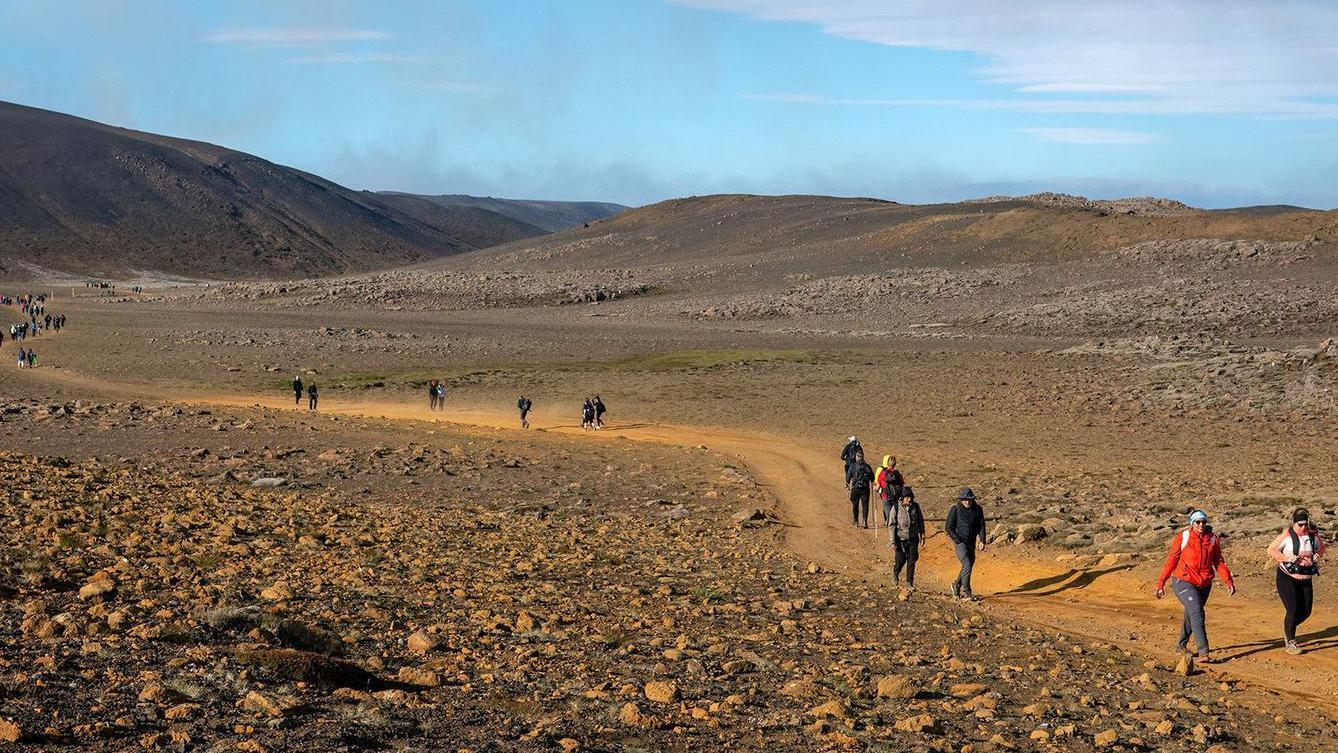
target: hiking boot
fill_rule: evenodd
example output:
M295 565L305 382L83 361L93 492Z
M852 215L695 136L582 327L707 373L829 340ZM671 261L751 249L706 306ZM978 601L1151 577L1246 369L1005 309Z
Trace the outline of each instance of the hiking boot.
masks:
M961 588L959 582L954 582L951 586L951 593L954 598L961 599Z
M1291 655L1300 655L1304 653L1304 649L1299 646L1295 640L1287 640L1285 643L1285 652Z
M972 593L966 593L961 596L962 601L974 602L978 602L979 598Z
M1207 652L1196 654L1195 661L1198 664L1211 664L1215 662Z

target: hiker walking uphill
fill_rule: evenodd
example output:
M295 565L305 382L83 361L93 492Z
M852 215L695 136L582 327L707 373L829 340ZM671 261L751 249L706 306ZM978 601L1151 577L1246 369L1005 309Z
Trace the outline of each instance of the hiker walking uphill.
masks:
M950 508L945 521L945 531L954 545L956 555L960 563L960 572L951 586L951 593L956 598L975 600L971 583L971 579L977 554L976 544L978 539L981 552L986 548L986 527L985 516L971 488L963 488L958 495L957 502Z
M1188 527L1174 536L1154 593L1157 599L1163 598L1166 581L1170 580L1172 590L1184 607L1184 616L1181 633L1177 646L1181 652L1188 652L1188 643L1192 634L1197 646L1197 659L1202 663L1210 662L1209 645L1206 629L1205 607L1210 594L1215 572L1225 583L1229 595L1234 595L1236 591L1232 575L1223 558L1220 538L1212 531L1206 511L1196 510L1190 515Z
M863 452L858 452L854 457L853 462L847 465L846 476L846 485L849 493L852 510L852 523L857 527L868 528L870 494L875 478L873 471L864 460Z
M920 549L925 542L925 525L922 510L915 501L913 488L906 486L901 491L895 503L888 524L890 542L895 551L893 572L895 585L901 586L901 574L904 566L906 574L905 586L908 591L914 590L915 571Z
M432 411L436 410L438 406L438 383L435 379L430 381L428 386L429 402L429 410Z
M888 455L884 455L882 464L877 471L875 482L882 505L883 521L885 526L890 524L889 517L894 505L903 493L904 479L900 471L896 469L897 461L895 457Z
M1268 548L1269 555L1277 562L1276 587L1285 609L1284 623L1284 646L1287 653L1297 655L1304 653L1296 640L1296 630L1310 615L1313 603L1313 579L1319 573L1318 560L1324 555L1325 545L1305 508L1299 508L1293 511L1290 525L1277 536Z
M303 396L304 388L303 382L299 376L294 376L292 383L292 388L295 395L295 405L300 405Z
M319 397L316 383L312 383L307 387L308 405L308 411L316 411Z
M604 415L608 411L600 396L596 395L593 402L595 424L595 428L604 428Z
M527 417L533 403L526 397L522 395L517 399L517 406L520 416L521 429L529 429L529 424Z

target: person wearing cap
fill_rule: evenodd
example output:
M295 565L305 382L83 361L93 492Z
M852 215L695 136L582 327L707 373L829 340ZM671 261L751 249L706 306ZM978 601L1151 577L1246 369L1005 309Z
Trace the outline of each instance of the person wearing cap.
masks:
M1225 583L1229 596L1236 593L1233 577L1223 558L1220 538L1213 531L1206 512L1196 509L1189 517L1189 527L1175 535L1171 542L1169 551L1154 592L1155 598L1163 598L1165 586L1169 578L1172 590L1184 607L1184 616L1181 633L1177 646L1181 652L1188 652L1188 643L1192 634L1197 646L1197 658L1202 664L1210 661L1205 612L1206 603L1210 595L1215 573Z
M850 466L854 463L856 454L863 452L862 446L856 436L852 435L842 450L840 456L846 467L846 472L849 473Z
M961 565L960 573L950 587L953 597L974 600L971 579L977 552L976 545L978 539L981 552L986 548L986 533L985 516L971 488L964 488L958 493L957 501L949 510L945 523L945 531L954 544L956 555Z
M1310 616L1313 603L1313 579L1319 573L1318 562L1325 550L1325 545L1305 508L1298 508L1292 512L1291 524L1276 537L1268 549L1268 553L1278 564L1276 587L1285 609L1284 625L1284 645L1286 653L1298 655L1304 652L1296 642L1296 628Z
M900 585L903 567L906 573L905 583L907 592L914 590L915 571L920 549L925 543L925 524L922 511L916 500L912 486L903 486L897 496L887 523L889 538L895 552L893 572L895 584Z

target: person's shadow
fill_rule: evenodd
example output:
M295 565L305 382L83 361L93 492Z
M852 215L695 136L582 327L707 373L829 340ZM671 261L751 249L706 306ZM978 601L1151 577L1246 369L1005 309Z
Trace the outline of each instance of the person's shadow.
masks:
M994 594L995 597L1016 596L1037 597L1055 595L1068 590L1085 588L1099 578L1108 574L1134 568L1133 562L1100 570L1073 569L1061 574L1033 580L1022 584L1010 590Z
M1284 643L1282 639L1265 640L1239 644L1215 649L1217 661L1229 661L1246 657L1267 651L1283 649ZM1307 635L1298 635L1298 642L1303 644L1304 650L1308 653L1331 649L1338 646L1338 624ZM1239 649L1238 653L1231 654L1225 653Z

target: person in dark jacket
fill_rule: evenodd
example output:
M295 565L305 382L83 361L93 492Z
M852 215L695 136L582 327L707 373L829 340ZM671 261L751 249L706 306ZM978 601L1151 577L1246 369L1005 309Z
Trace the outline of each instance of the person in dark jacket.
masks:
M851 435L842 450L840 456L846 468L847 474L854 460L857 453L863 454L862 446L856 436Z
M300 376L294 376L292 383L292 388L295 394L295 405L300 405L304 390L304 386Z
M902 486L900 495L894 504L888 523L890 541L895 550L894 569L894 582L899 586L901 582L901 573L904 566L906 573L906 588L913 591L916 564L920 547L925 543L925 525L921 508L915 500L913 488L909 486Z
M875 477L873 470L865 461L862 452L856 452L853 462L847 465L846 476L846 485L849 491L852 510L853 526L868 528L868 523L871 491L874 485Z
M962 565L958 576L951 586L953 597L974 600L971 582L971 578L976 557L976 543L979 539L979 550L984 551L986 544L986 534L985 515L976 501L973 491L969 488L963 488L959 493L957 503L949 510L945 523L945 531L954 545L957 558Z
M317 410L317 406L319 397L317 385L314 383L310 383L307 388L308 402L308 410L313 411Z

